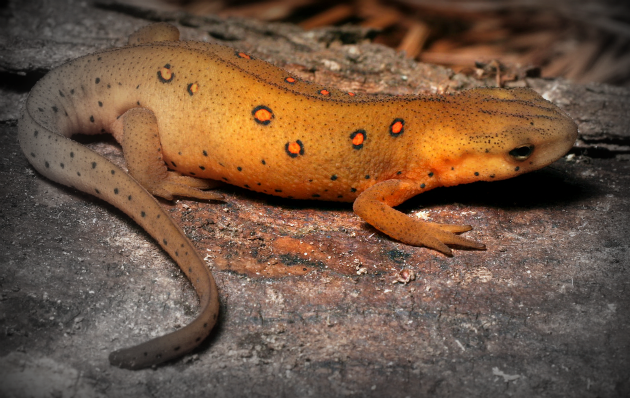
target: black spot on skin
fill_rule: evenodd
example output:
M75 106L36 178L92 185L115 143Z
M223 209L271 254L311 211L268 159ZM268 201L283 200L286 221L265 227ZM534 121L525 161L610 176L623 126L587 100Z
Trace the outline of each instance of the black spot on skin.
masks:
M91 166L92 164L92 169L95 169L97 165L97 163L96 162L92 162Z
M190 175L194 176L197 175L193 172L189 172Z
M169 244L168 243L166 239L163 239L164 246L165 245Z
M137 85L136 89L139 89L140 85Z
M264 165L266 165L266 161L264 160L265 159L261 160L261 163Z
M100 78L97 77L95 80L95 83L98 84L100 83Z
M32 151L30 154L34 159L36 156Z
M355 192L358 190L355 188L351 188L350 191L354 193Z
M259 186L262 184L259 182L256 184Z
M178 346L174 348L174 351L179 351L180 350L180 346Z
M313 194L312 197L317 198L321 197L320 196L319 194Z
M454 167L451 167L452 172L454 169Z
M115 187L114 192L116 195L119 193L119 189L117 188L116 189Z
M283 191L280 189L275 189L276 194L277 193L281 193Z
M239 172L242 171L242 167L238 166L237 169Z
M70 94L74 94L75 90L73 89L71 89L70 92Z
M141 211L141 217L143 217L143 219L146 215L147 214L143 211Z
M98 61L102 61L100 60L103 58L99 57L97 59Z
M343 195L338 195L337 198L343 198Z
M80 172L77 172L77 176L81 177L79 176L81 176Z
M228 181L229 181L226 177L222 177L223 180L227 182Z
M402 174L402 171L399 171L395 174L400 175Z
M74 158L74 152L70 152L70 157L73 158Z
M366 175L365 178L366 179L370 179L370 175Z
M137 101L137 105L140 106L140 101Z
M60 166L63 170L65 167L64 163L60 163Z
M205 170L205 167L200 165L199 167L201 170Z
M423 182L420 187L423 189L425 188L425 184Z
M43 108L39 108L37 109L41 112L44 112L44 109Z
M94 123L95 120L93 115L91 115L90 118L90 122Z
M479 172L475 172L474 174L475 176L479 176Z
M208 155L207 151L205 150L203 150L203 155L207 157Z
M330 179L333 181L337 180L338 178L338 176L336 175L332 175Z
M114 175L115 174L115 170L111 170L111 174Z
M36 129L34 132L34 136L37 137L39 133Z
M518 165L515 169L515 171L519 171L520 169L520 168Z
M247 184L244 184L244 187L249 189L251 187Z
M58 108L56 106L52 106L52 110L56 113L58 112Z
M433 171L432 173L431 171L428 175L429 177L433 177L434 175Z
M177 167L175 163L172 161L171 160L171 165L172 163L173 167Z
M51 167L50 166L48 161L45 161L45 167L47 168Z
M203 327L206 328L207 328L208 324L209 323L204 323Z
M100 194L100 191L96 188L95 187L95 192L98 194Z
M65 96L61 90L59 90L59 94L61 97L65 97Z
M490 174L490 178L495 178L495 176L493 173L491 176Z
M100 101L98 101L99 108L100 107L104 106L102 105L104 104Z
M129 202L130 201L132 200L132 196L130 194L128 197Z

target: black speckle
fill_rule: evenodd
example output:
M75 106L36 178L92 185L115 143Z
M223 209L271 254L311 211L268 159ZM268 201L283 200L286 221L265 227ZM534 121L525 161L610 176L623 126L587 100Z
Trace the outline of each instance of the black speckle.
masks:
M34 132L34 136L37 137L39 133L36 129Z
M171 164L174 166L172 167L177 167L175 163L176 162L171 161Z
M102 105L104 104L100 101L98 101L99 108L100 107L104 106Z
M115 188L114 191L115 194L118 194L119 193L119 189L117 188Z
M143 211L141 211L141 217L143 217L143 219L146 215L147 214Z
M519 171L520 169L520 168L518 165L515 169L515 171Z
M95 120L93 115L91 115L90 118L90 122L94 123Z
M370 179L370 175L366 175L365 178L366 179Z
M261 160L261 163L264 165L266 165L266 161L264 160L265 159Z
M96 188L95 187L95 192L98 194L100 194L100 191Z
M242 171L242 167L238 166L237 169L239 172Z
M495 176L493 173L491 176L490 174L490 178L495 178Z
M244 187L249 189L251 187L247 184L244 184Z
M338 176L336 175L332 175L331 178L332 181L334 181L338 179Z
M44 109L40 107L40 108L37 109L41 112L44 112Z
M56 113L58 112L58 108L56 106L52 106L52 110Z
M199 167L201 170L205 170L205 167L200 165Z
M227 182L228 180L229 182L228 178L224 177L222 177L223 180Z
M34 159L36 156L32 151L30 154Z
M74 152L70 152L70 157L73 158L74 158Z
M77 172L77 176L81 177L79 176L81 176L80 172Z
M59 94L61 97L65 97L65 96L61 90L59 90Z
M207 151L205 150L202 151L203 155L207 157L208 155Z
M137 101L137 105L140 106L140 101Z
M351 188L350 191L354 193L355 192L358 190L355 188Z
M169 244L168 243L166 239L163 239L164 246L165 245Z
M434 175L434 173L433 172L429 172L428 175L429 177L433 177Z
M343 198L343 195L338 195L337 198Z
M283 191L280 189L275 189L275 192L280 193Z
M112 169L111 172L112 176L113 175L115 174L115 170Z
M132 196L130 194L128 197L129 202L130 201L132 200Z
M50 166L48 161L45 161L45 167L47 168L51 167Z
M75 90L73 89L71 89L70 92L70 94L74 94Z
M97 163L96 162L92 162L91 166L92 164L92 169L95 169L97 165Z
M425 188L425 184L423 182L421 185L422 190L423 189Z
M60 163L60 166L63 170L65 167L64 163Z
M400 175L402 174L402 171L399 171L395 174Z
M95 80L95 83L98 84L100 83L100 78L97 77Z
M319 194L313 194L312 197L317 198L321 197L320 196Z
M479 176L479 172L475 172L474 174L475 176Z

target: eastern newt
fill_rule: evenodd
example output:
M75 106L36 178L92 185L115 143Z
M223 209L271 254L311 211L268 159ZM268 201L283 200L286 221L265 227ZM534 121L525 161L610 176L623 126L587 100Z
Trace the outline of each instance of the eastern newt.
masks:
M250 55L221 45L179 41L179 30L168 24L154 24L132 34L128 45L75 59L51 71L33 87L19 121L19 139L22 150L35 169L52 180L99 197L124 211L148 232L179 265L199 294L201 312L191 324L170 334L110 354L110 363L125 368L139 369L176 358L194 349L209 333L218 318L219 300L214 280L199 253L151 194L170 200L175 196L222 200L222 195L208 191L218 180L259 192L290 198L354 202L353 209L363 219L387 235L406 244L429 247L451 256L450 246L484 250L484 246L456 234L471 230L471 226L428 223L396 211L393 207L429 189L478 181L502 180L544 167L564 155L577 139L577 126L565 113L530 89L481 88L450 95L376 97L345 92L305 81ZM74 133L93 134L110 132L122 146L129 174L89 149L69 139Z

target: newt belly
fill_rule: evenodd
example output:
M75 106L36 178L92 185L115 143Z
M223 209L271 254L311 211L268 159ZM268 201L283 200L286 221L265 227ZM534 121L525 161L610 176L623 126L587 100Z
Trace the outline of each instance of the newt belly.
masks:
M222 200L221 195L206 190L220 181L265 193L291 198L354 202L354 212L376 228L403 243L429 247L451 256L450 246L479 249L485 246L458 236L472 227L424 222L392 208L418 194L434 188L472 182L501 180L543 167L564 156L577 138L577 126L567 115L530 89L474 89L454 95L408 96L378 98L340 91L305 81L245 53L221 45L179 41L179 31L168 24L154 24L132 35L128 46L78 58L50 72L32 89L18 124L20 146L35 169L48 178L102 198L122 210L149 232L181 267L199 294L201 313L189 326L140 345L111 353L110 363L127 368L143 368L180 356L194 349L210 332L218 316L218 296L214 280L194 247L151 194L171 200L175 196ZM110 131L122 146L129 174L97 154L68 138L75 133L95 134Z

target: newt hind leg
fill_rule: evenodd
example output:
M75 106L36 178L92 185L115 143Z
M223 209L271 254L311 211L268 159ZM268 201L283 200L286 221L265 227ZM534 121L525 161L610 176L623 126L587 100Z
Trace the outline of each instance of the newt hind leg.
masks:
M224 200L223 196L217 193L202 190L214 188L223 184L210 180L204 180L187 176L183 176L176 172L168 171L167 167L163 160L156 116L150 110L143 108L132 108L122 116L122 127L123 131L122 146L129 173L146 189L154 195L171 201L174 196L179 196L210 200Z
M367 222L382 232L395 239L407 244L417 246L425 246L439 251L448 256L452 256L452 251L447 245L457 246L470 249L485 250L485 245L466 239L456 234L471 230L472 226L464 225L453 225L428 222L413 218L393 208L407 199L419 193L418 184L412 181L396 180L386 180L371 187L359 195L353 206L355 212Z

